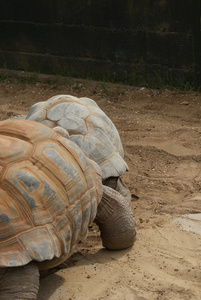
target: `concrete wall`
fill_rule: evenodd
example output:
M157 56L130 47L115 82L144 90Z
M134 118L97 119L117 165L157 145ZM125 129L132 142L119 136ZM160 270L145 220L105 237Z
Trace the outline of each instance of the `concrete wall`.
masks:
M129 82L136 84L145 80L163 80L168 79L174 81L200 81L200 55L201 51L200 42L200 0L117 0L37 0L33 1L21 0L0 0L0 68L13 69L46 73L67 75L77 77Z

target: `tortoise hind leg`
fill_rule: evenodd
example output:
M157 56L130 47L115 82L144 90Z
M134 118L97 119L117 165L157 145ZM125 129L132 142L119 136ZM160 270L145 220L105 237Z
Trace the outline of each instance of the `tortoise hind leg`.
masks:
M36 300L37 294L38 294L39 284L39 271L37 265L33 262L32 262L27 265L19 267L14 267L4 268L0 269L0 299L3 300Z
M103 186L103 195L97 209L97 213L95 221L101 231L101 235L103 246L111 250L119 250L127 248L133 245L136 238L136 225L130 204L120 193L107 186Z

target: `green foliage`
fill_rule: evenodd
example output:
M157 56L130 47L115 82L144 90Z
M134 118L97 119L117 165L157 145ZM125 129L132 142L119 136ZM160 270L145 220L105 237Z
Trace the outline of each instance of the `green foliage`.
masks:
M110 94L109 93L108 89L106 87L105 82L101 82L100 85L100 91L104 93L106 95Z
M3 76L5 75L0 74L0 82L9 84L10 82L10 78L7 76Z
M111 78L108 73L103 75L101 74L96 74L93 76L88 76L82 79L87 79L97 81L97 79L100 83L100 92L107 96L113 92L109 86L107 86L107 83L115 83L121 85L125 85L150 88L165 89L165 88L172 89L176 88L183 91L194 90L200 90L200 88L191 83L186 79L181 77L176 80L170 76L167 78L160 76L160 74L153 70L153 75L149 76L142 72L143 71L130 74L127 79L123 81L119 78ZM76 92L81 92L81 84L73 82L73 77L69 71L68 74L62 74L65 76L57 75L53 75L49 74L50 76L46 75L43 77L39 76L45 74L29 73L25 73L17 75L9 75L0 74L0 82L10 84L11 81L16 81L20 83L29 84L40 83L44 83L52 85L65 83L70 86L72 86L72 90ZM118 93L123 94L125 90L119 90Z

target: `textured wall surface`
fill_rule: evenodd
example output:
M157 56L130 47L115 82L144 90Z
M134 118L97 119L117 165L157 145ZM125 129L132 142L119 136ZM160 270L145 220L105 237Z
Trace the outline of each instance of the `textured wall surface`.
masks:
M107 80L116 80L126 82L136 82L145 78L168 78L172 80L199 80L200 74L200 0L177 0L97 0L37 0L33 1L21 0L0 0L0 68L23 70L67 75L71 76Z

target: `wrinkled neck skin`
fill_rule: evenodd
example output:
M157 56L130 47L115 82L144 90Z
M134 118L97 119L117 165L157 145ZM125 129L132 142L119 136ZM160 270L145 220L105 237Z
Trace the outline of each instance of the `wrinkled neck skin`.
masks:
M131 195L130 191L127 186L120 177L109 177L103 181L103 184L109 187L110 187L118 192L124 197L127 202L131 204Z
M117 191L107 186L103 186L103 195L101 201L98 206L97 213L95 221L99 228L100 229L103 246L111 250L120 250L125 249L132 246L136 238L136 225L134 217L131 208L130 202L125 198Z

